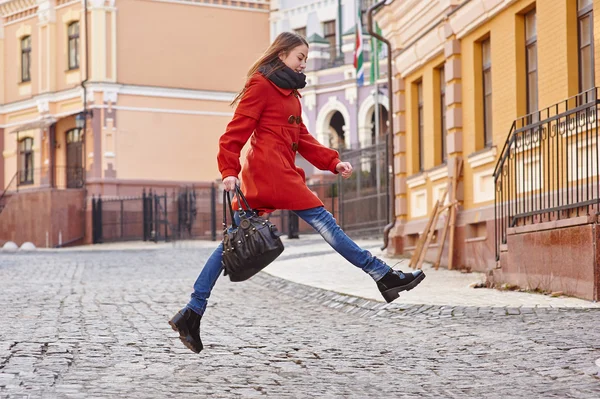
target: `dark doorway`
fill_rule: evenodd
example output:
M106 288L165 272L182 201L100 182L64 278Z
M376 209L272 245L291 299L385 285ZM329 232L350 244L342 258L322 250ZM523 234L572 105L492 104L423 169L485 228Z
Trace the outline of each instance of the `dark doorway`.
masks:
M378 141L380 143L383 137L387 135L388 125L387 127L388 117L388 113L383 105L379 105L379 140L377 141L376 139L375 110L373 107L373 112L371 118L372 127L371 132L371 145L375 145Z
M66 131L66 154L67 158L66 163L66 168L67 188L81 188L83 185L83 161L82 130L77 128Z
M330 148L336 148L345 149L345 135L344 131L345 121L343 115L338 111L336 111L331 118L329 126L330 126L329 144Z

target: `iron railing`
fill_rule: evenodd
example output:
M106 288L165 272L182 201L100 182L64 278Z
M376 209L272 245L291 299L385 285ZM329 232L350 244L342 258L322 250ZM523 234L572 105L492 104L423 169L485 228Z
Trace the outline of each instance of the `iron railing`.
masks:
M387 135L381 135L377 144L367 147L354 150L348 150L342 151L341 158L353 165L354 172L351 178L347 179L339 178L339 191L340 224L349 235L356 236L380 236L388 222L389 202L388 187L389 181L387 155L387 145L388 139Z
M84 175L82 167L56 166L52 167L46 167L31 169L19 170L16 175L16 191L29 188L56 188L60 189L75 188L82 188L84 184Z
M18 191L18 186L17 181L18 177L18 173L15 173L9 183L3 191L1 196L0 194L0 214L2 211L6 206L10 198L10 194L14 191Z
M598 111L598 88L594 88L545 109L516 119L513 123L494 172L495 198L495 227L496 259L499 260L502 245L507 243L507 236L509 228L597 213L600 200L600 185L598 169L600 152L598 144L599 136L597 119Z

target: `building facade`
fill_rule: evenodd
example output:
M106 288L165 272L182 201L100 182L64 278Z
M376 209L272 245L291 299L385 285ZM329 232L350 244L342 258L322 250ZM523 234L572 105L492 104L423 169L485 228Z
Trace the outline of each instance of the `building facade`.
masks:
M269 44L269 2L263 0L227 1L154 0L2 0L0 4L0 148L2 155L0 165L0 213L0 241L31 241L40 246L55 246L59 242L90 242L90 198L96 195L113 196L139 195L143 187L169 191L182 184L201 184L214 181L219 175L215 160L218 141L233 113L229 103L244 85L247 69Z
M396 216L391 252L412 252L434 206L447 186L447 177L456 174L454 157L464 160L456 196L459 206L453 264L463 268L486 272L496 284L506 283L524 288L557 291L590 299L598 299L600 292L596 214L598 207L597 91L595 87L597 72L595 37L599 37L600 21L595 15L600 8L600 0L561 0L543 1L521 0L441 0L429 1L403 0L383 7L376 17L392 44L395 67L394 85ZM427 256L431 261L440 245L435 242ZM441 263L448 262L446 250ZM441 236L441 220L436 235Z

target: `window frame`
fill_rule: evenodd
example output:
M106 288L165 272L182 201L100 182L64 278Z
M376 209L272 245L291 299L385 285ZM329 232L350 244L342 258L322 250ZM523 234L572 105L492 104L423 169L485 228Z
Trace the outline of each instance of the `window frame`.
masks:
M447 109L446 102L446 92L445 69L445 64L441 65L443 66L437 68L438 70L439 85L440 101L440 132L441 144L440 148L441 152L440 156L441 163L444 164L447 162L446 146L447 130L446 113Z
M302 27L294 29L294 32L305 38L306 38L307 27L305 26L303 27Z
M32 185L34 182L34 161L33 138L29 137L25 137L18 142L18 151L19 159L18 172L19 176L18 181L18 185ZM22 165L25 165L25 170L22 169Z
M79 50L80 40L80 25L79 21L73 21L67 25L67 44L68 70L72 70L79 69L80 65L80 54ZM75 52L74 57L74 61L71 56L71 44L73 43ZM77 33L71 33L71 28L77 24Z
M527 115L532 114L535 112L539 111L539 96L538 63L539 65L537 46L537 14L535 8L524 15L525 50L526 78L526 97ZM528 25L528 16L535 13L535 35L530 38L527 37ZM535 95L535 107L532 107L532 89L530 86L530 76L533 72L535 75L536 88ZM535 70L531 71L530 70L529 49L535 48ZM529 122L535 122L535 120Z
M21 64L21 83L31 82L31 60L32 42L31 35L21 37L20 42ZM25 59L26 61L27 68L25 68ZM27 47L25 47L25 43L27 43Z
M337 56L338 48L337 43L336 20L335 19L322 22L323 32L323 37L330 45L329 52L330 50L330 60L333 61Z
M424 118L423 111L424 113L423 94L423 81L421 80L416 82L417 104L417 131L418 147L419 159L418 163L419 171L420 172L424 171Z
M489 149L493 144L493 123L487 123L488 119L488 101L492 103L492 86L491 81L492 68L491 59L491 38L488 37L480 42L481 50L482 83L483 123L484 143L484 147ZM489 59L486 63L485 54L485 46L487 45L489 49ZM486 82L486 75L490 74L490 87L488 88ZM490 109L489 121L493 122L493 114Z
M595 87L595 74L594 37L593 12L593 3L579 10L579 5L578 3L577 18L578 59L578 85L579 93L582 93ZM583 74L582 52L585 47L590 47L591 61L590 70L591 78L590 76L591 84L589 88L583 88ZM590 18L590 43L582 48L582 40L581 23L584 18Z

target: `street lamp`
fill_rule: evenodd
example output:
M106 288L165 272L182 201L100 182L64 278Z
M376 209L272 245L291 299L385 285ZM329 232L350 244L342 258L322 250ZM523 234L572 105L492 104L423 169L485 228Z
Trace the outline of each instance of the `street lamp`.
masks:
M77 115L75 119L76 127L79 129L83 129L85 126L86 122L87 112L86 113L85 111L78 114Z

